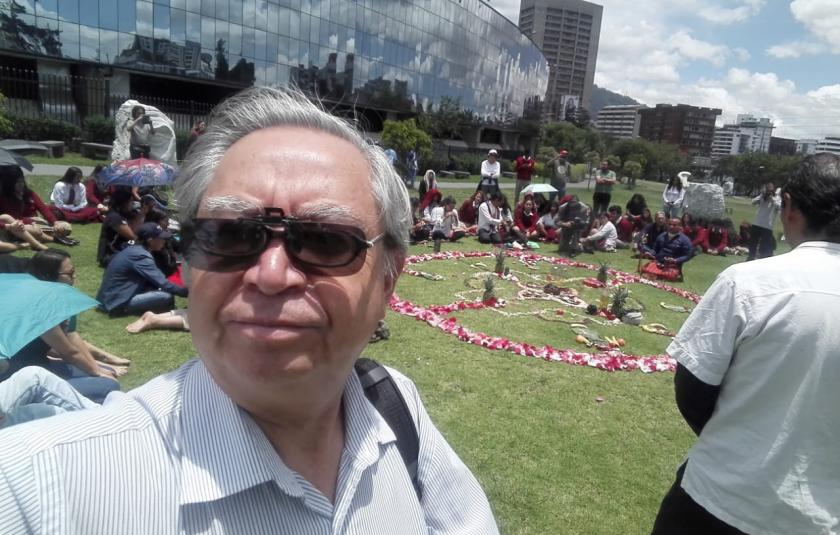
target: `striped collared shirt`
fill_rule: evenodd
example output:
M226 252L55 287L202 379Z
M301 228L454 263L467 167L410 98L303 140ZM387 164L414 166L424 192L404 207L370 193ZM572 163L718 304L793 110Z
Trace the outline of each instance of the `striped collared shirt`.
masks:
M486 498L478 483L431 422L412 382L391 370L416 423L420 440L418 472L423 497L419 502L396 444L395 435L367 399L356 375L352 372L344 388L345 444L341 457L334 504L284 463L252 418L220 390L200 360L192 360L173 372L156 379L130 393L109 398L106 406L12 427L0 433L0 534L32 533L106 535L198 533L247 535L251 534L498 533Z

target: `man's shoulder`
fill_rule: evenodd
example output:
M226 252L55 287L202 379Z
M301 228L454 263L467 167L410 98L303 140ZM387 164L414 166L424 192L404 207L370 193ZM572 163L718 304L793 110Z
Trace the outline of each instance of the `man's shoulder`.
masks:
M0 432L0 451L5 452L0 458L0 466L10 459L33 458L74 445L106 442L122 435L135 434L151 428L159 427L161 421L179 411L183 380L195 361L191 361L174 371L154 379L148 383L128 393L115 392L110 395L101 407L66 413L53 417L18 425Z

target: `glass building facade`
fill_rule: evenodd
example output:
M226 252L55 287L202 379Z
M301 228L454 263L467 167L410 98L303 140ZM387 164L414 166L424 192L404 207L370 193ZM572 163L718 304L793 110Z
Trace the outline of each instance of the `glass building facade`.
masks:
M438 102L444 96L454 98L489 124L513 122L543 101L548 81L548 64L537 46L512 23L482 1L476 0L0 0L0 54L47 59L52 58L88 65L228 85L283 85L293 83L328 100L388 111L411 112Z

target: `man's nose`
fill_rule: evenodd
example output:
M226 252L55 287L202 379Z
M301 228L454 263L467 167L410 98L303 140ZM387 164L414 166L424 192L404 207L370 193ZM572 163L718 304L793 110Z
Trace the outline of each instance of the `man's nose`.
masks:
M260 256L256 264L246 271L244 282L255 285L262 293L269 295L275 295L294 288L304 288L306 284L306 274L294 265L292 257L288 253L283 239L279 237L274 237L266 249Z

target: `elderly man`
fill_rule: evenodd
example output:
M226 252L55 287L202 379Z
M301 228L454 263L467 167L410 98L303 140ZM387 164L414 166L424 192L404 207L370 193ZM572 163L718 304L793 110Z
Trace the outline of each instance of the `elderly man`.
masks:
M840 156L825 153L807 157L782 190L782 225L793 251L771 259L733 265L719 275L666 351L678 361L675 383L677 404L687 423L698 436L660 508L653 534L772 534L837 533L840 528L840 473L837 462L837 445L840 440L840 390L836 387L840 371L840 332L837 328L840 300Z
M192 149L176 185L191 297L188 317L199 358L94 411L28 424L0 437L0 532L138 533L497 533L486 497L477 482L433 425L412 383L395 371L390 374L418 440L415 487L395 431L368 400L354 365L382 316L403 265L411 216L407 191L383 154L346 123L318 109L302 96L268 88L251 88L219 105Z

